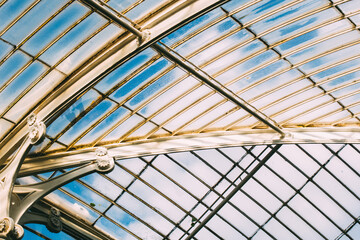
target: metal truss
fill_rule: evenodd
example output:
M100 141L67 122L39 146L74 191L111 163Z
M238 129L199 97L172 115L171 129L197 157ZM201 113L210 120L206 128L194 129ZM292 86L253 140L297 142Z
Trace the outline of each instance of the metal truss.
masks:
M32 145L38 144L44 137L46 130L45 124L41 121L37 121L35 114L31 114L27 120L29 128L29 132L19 149L5 167L0 172L0 198L2 205L0 208L0 237L7 239L21 239L24 233L23 229L18 223L23 214L38 200L47 194L56 189L75 179L86 175L96 171L101 172L110 172L114 167L114 159L108 155L106 148L96 148L96 160L81 166L75 169L65 173L57 177L40 183L27 185L14 185L20 168L24 160L27 153ZM58 214L53 213L54 216L49 218L55 225Z
M41 118L45 123L53 118L70 104L86 89L91 85L95 84L99 77L106 75L124 61L158 39L164 36L170 31L190 21L200 14L211 10L228 1L226 0L197 1L185 2L180 1L173 4L169 12L153 16L142 23L142 27L146 29L146 36L140 41L132 35L127 35L123 37L107 50L95 58L86 62L78 72L70 77L65 84L60 87L43 101L35 107L34 111L40 120ZM4 163L11 155L13 150L20 145L20 141L27 133L25 121L21 121L0 143L0 164ZM124 27L123 23L117 23Z

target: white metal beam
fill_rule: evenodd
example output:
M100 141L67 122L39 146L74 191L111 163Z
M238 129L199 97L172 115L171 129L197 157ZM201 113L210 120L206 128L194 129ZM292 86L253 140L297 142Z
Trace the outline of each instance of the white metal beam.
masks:
M305 143L360 143L360 128L314 128L292 129L283 129L290 135L282 138L275 132L271 130L254 129L250 130L209 133L203 133L192 135L186 135L144 140L135 142L116 144L106 146L111 156L118 160L134 157L183 151L224 147L251 145L286 144ZM33 174L37 172L42 172L65 167L69 167L93 160L93 148L89 148L70 152L56 153L39 157L27 158L23 164L19 174L22 176Z

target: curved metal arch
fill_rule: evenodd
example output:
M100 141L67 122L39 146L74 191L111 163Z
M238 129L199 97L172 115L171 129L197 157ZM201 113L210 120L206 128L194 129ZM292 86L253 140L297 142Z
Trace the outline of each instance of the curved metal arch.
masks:
M285 130L289 133L286 137L282 138L275 132L271 130L256 129L248 130L241 130L228 132L206 133L202 133L194 135L185 135L145 140L141 141L117 144L107 145L108 153L117 160L136 157L175 152L226 147L252 145L286 144L305 143L360 143L360 129L356 128L307 128L299 129L291 128ZM95 148L86 148L88 149L76 150L67 152L50 154L44 156L29 158L25 159L19 174L19 176L24 176L56 169L60 169L66 167L74 167L94 160L93 152Z
M201 0L197 1L179 1L171 5L169 9L165 12L161 12L147 19L142 24L142 28L146 30L149 35L145 40L139 41L135 35L126 35L121 39L107 51L83 65L80 70L75 70L65 84L60 87L49 96L44 99L35 107L33 111L39 118L45 122L56 116L79 96L83 92L90 86L94 84L102 76L106 75L114 68L130 57L173 30L183 25L194 18L213 9L229 0L212 0L210 1ZM26 135L26 121L22 120L0 143L0 164L4 163L7 159L19 145L19 140Z

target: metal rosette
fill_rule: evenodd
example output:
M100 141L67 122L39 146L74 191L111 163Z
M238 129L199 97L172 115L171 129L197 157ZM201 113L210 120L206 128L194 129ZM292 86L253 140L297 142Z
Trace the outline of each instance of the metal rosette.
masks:
M103 147L100 147L95 150L96 156L96 162L97 166L96 167L98 172L109 172L114 168L115 164L113 157L109 156L107 149Z
M46 131L46 127L44 123L42 121L38 122L36 116L33 112L32 115L31 113L27 119L27 122L29 126L29 136L31 144L35 145L38 144L44 139Z

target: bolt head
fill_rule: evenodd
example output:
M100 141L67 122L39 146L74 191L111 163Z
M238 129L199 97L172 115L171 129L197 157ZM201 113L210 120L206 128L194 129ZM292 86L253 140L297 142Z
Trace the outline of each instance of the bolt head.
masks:
M31 126L35 124L36 120L36 115L33 113L32 113L28 116L27 121L28 125Z

